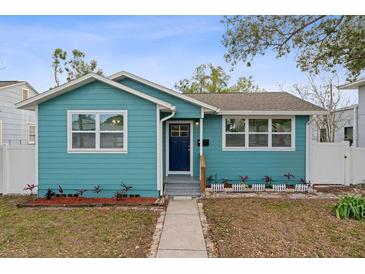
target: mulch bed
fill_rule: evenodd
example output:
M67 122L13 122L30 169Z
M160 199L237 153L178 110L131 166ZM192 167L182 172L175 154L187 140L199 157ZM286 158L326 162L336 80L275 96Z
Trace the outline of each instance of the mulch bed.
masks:
M55 197L51 199L39 198L26 202L27 203L18 204L18 207L87 207L110 206L135 206L139 205L148 206L160 205L157 198L147 197L134 197L115 199L117 198L95 198L73 197Z

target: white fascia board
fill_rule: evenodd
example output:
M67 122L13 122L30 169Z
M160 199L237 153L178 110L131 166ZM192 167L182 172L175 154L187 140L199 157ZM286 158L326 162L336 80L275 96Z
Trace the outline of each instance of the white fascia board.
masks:
M173 90L160 85L135 75L125 71L121 71L110 76L108 78L114 81L115 81L124 77L130 78L137 81L159 90L176 97L189 102L211 110L215 112L219 109L215 106L210 105L198 100L177 92Z
M365 78L364 78L357 80L357 81L345 84L343 84L337 87L341 90L352 89L356 89L363 85L365 85Z
M174 107L170 104L166 102L145 94L126 86L94 73L90 73L77 79L64 84L58 87L45 92L21 102L16 104L17 108L30 109L34 109L35 105L36 105L75 89L79 87L97 80L119 89L137 96L152 102L164 108L171 110L173 110Z
M0 86L0 90L2 89L6 89L12 87L18 86L21 85L25 85L30 89L34 91L35 93L39 94L39 92L26 81L21 81L21 82L5 86L1 87Z
M3 89L4 89L17 86L19 85L23 85L26 83L23 81L21 82L9 85L1 87L0 86L0 90Z
M258 115L256 116L265 115L324 115L329 113L330 112L323 110L325 111L219 111L218 114L221 115Z

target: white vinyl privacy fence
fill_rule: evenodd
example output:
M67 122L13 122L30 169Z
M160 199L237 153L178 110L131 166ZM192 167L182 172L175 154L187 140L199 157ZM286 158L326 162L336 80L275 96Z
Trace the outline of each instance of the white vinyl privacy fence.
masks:
M24 194L25 192L23 189L26 184L36 184L35 145L8 145L4 144L0 146L0 193L5 194Z
M365 148L350 147L349 142L333 143L323 143L313 142L310 147L309 176L309 180L314 184L339 184L344 185L365 183Z

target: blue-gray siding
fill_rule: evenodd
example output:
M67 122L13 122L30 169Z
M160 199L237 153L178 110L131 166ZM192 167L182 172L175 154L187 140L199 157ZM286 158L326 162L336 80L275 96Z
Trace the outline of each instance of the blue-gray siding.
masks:
M99 183L104 189L102 196L112 196L120 187L121 182L133 187L130 193L139 194L143 196L158 196L156 184L156 172L157 168L156 155L156 105L148 101L99 82L94 82L57 97L39 105L38 113L39 133L39 188L42 196L49 186L55 191L60 184L67 193L72 193L81 188L91 189ZM67 154L67 110L128 110L128 154L108 154L104 153L72 154ZM95 195L91 192L87 192L89 196Z

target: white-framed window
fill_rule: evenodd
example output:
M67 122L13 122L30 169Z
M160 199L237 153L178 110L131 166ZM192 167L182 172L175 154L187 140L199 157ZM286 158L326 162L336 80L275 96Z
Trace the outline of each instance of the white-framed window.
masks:
M29 89L23 88L22 91L22 98L21 96L22 100L22 101L28 99L29 97Z
M93 152L103 153L108 152L123 153L127 153L127 129L128 131L127 122L127 110L76 110L70 110L67 115L68 119L68 153L76 152L80 153L87 152L95 153Z
M36 128L35 124L28 124L28 128L27 132L28 134L27 138L28 140L28 144L35 144L36 140Z
M239 151L243 150L250 151L291 151L295 150L295 116L286 117L280 116L263 117L259 116L255 117L230 116L228 117L222 116L222 149L225 151Z

